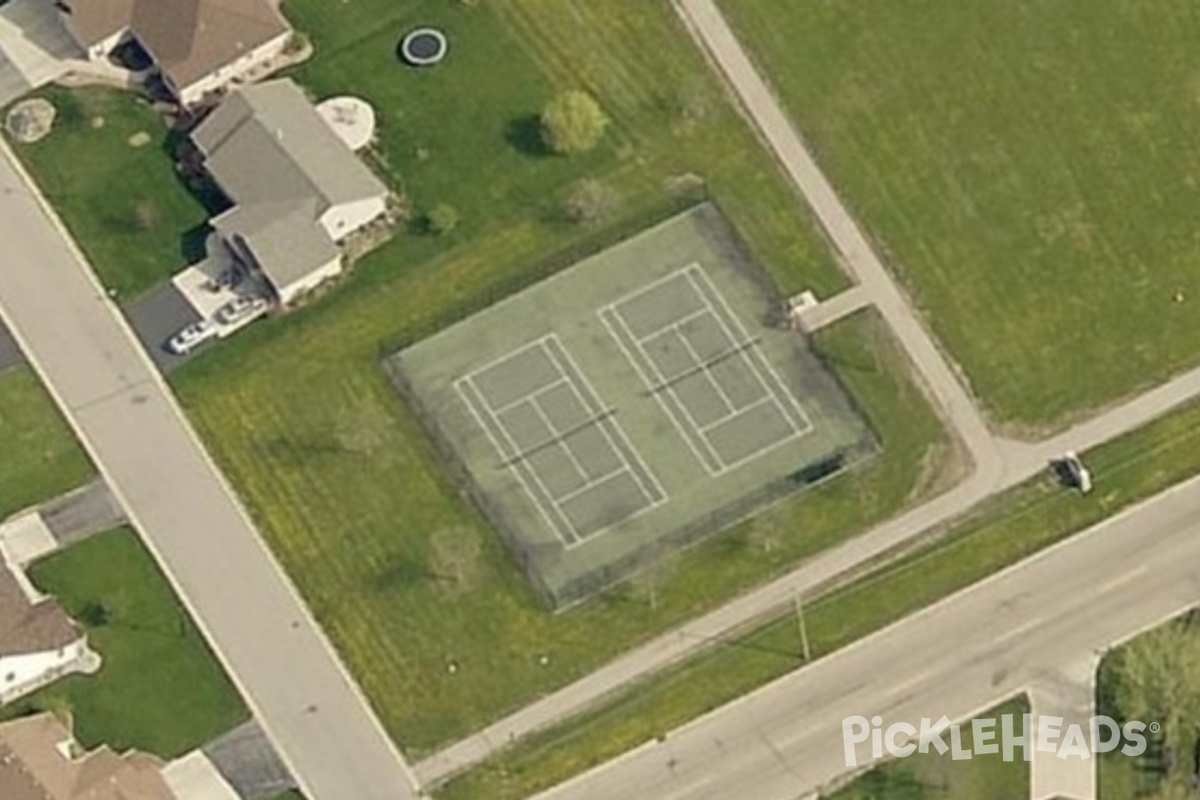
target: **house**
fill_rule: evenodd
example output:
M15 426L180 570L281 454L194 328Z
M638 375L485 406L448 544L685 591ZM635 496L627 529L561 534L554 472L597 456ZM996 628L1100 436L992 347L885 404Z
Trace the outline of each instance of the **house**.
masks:
M104 747L86 754L81 752L69 730L52 714L47 713L0 724L0 798L7 800L177 800L161 773L162 765L155 757L137 752L119 755Z
M89 647L85 633L63 610L57 602L38 594L19 567L0 559L0 704L6 704L69 673L94 671L100 659ZM8 795L0 791L0 796L7 800Z
M386 212L388 188L362 163L322 117L295 83L285 78L245 87L232 94L195 128L191 136L206 172L235 206L211 220L211 225L239 263L265 277L283 305L343 271L343 256L338 244Z
M292 28L278 10L276 0L54 0L69 31L93 62L107 59L119 48L134 40L151 59L164 85L180 104L188 107L247 75L283 53L292 35Z

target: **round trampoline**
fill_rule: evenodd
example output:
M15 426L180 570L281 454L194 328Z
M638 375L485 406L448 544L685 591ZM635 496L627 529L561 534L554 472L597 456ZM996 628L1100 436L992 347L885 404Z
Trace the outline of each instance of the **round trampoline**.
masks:
M400 54L402 59L409 64L415 66L429 66L439 63L445 57L448 47L447 39L441 31L434 28L427 27L413 30L404 37L400 45Z

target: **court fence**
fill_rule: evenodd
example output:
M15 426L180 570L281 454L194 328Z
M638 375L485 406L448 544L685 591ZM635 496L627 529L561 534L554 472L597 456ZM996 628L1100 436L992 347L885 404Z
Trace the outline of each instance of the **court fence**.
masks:
M513 520L475 480L438 422L437 410L427 407L399 364L390 359L383 362L391 380L427 434L434 451L432 459L450 485L463 492L488 525L499 534L509 553L544 604L554 611L562 611L592 598L601 592L661 564L665 554L675 555L678 551L759 514L770 506L831 479L877 454L881 450L873 436L767 484L703 516L654 538L625 556L600 563L560 582L547 580L547 565L560 559L562 548L558 542L535 542L522 535L519 526L528 522Z

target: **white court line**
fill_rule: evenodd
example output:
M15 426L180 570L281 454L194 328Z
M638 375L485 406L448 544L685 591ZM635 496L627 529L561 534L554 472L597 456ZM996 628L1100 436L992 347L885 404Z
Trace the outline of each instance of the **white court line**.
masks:
M665 284L682 276L686 277L687 270L698 265L696 261L692 263L671 272L649 283L642 285L611 301L608 307L617 306L635 299ZM637 340L630 331L631 339Z
M690 313L679 319L667 324L655 331L634 341L639 345L643 345L647 341L656 337L669 330L676 330L681 326L695 319L705 315L710 312L708 308L702 308L698 310Z
M567 455L573 466L577 471L579 478L586 483L589 479L587 474L570 448L566 446L565 442L560 439L555 445L563 450ZM530 401L537 413L551 433L552 437L559 437L562 435L548 417L542 409L539 403L535 399Z
M721 329L730 340L736 343L740 340L749 342L749 335L739 320L732 312L717 289L709 281L709 288L720 298L725 311L730 315L738 330L732 331L704 293L693 281L693 269L708 279L701 268L689 268L688 277L689 284L694 292L701 298ZM799 433L799 428L783 408L778 398L768 385L758 366L744 349L740 354L743 361L755 376L764 395L773 398L775 403L780 406L780 412L793 432L793 436Z
M605 420L598 418L596 423L609 445L629 470L652 508L666 502L667 494L654 474L639 452L628 439L619 422L613 420L613 427L626 448L618 447L607 427L603 424ZM574 373L578 376L588 394L596 403L595 413L602 413L604 409L601 396L579 365L570 351L555 333L546 338L552 339L561 352ZM638 465L654 486L661 499L656 501L651 493L647 489L626 455L626 451L632 454ZM568 380L572 390L586 410L590 406L573 382ZM547 355L561 371L562 365L558 363L557 356L547 348Z
M776 386L782 393L794 410L804 422L803 428L798 435L805 435L813 430L814 426L803 406L790 390L769 360L760 356L761 360ZM704 269L697 264L693 264L688 268L689 276L698 274L711 293L716 296L724 311L737 327L744 341L748 341L750 337L739 317L733 311L724 295L707 274ZM717 314L719 324L725 327L724 320ZM709 305L707 296L700 292L701 296ZM747 360L751 360L757 373L758 366L751 358ZM788 416L784 411L784 417Z
M505 450L483 419L472 401L463 390L462 385L470 383L471 391L479 395L480 401L486 404L486 399L475 388L470 376L466 376L454 382L454 387L478 424L499 454L502 460L508 460ZM545 503L541 502L516 462L508 466L517 477L524 490L543 517L547 525L564 547L568 549L573 545L565 539L561 529L551 518ZM569 520L564 520L573 535L577 538L577 533L571 528ZM505 438L508 439L508 432L504 430ZM520 450L515 450L514 455L519 455ZM502 424L497 425L503 430Z
M661 392L656 390L656 383L644 370L608 317L609 313L618 322L632 341L633 337L613 304L600 309L596 312L607 329L611 336L657 402L665 415L670 419L678 434L692 451L697 460L711 476L721 475L720 470L715 470L701 452L696 443L684 428L679 419L679 415L669 407ZM722 463L718 455L710 453L718 463ZM701 436L706 448L710 445ZM686 413L686 408L680 410Z
M719 385L713 376L710 363L706 364L692 346L680 329L680 324L676 323L673 330L688 351L694 362L693 369L698 368L727 407L726 419L739 411L726 393ZM737 343L733 342L735 348Z
M533 340L489 361L457 379L474 381L476 376L493 368L504 362L512 359L536 347L541 347L546 336ZM480 398L487 402L489 410L493 410L489 402L480 392ZM527 393L525 397L531 396Z
M543 394L556 388L564 383L568 382L564 375L559 380L541 387L522 397L497 408L492 408L489 402L489 410L493 415L498 416L525 402L534 401Z
M657 395L661 395L663 387L668 392L675 403L692 429L698 432L700 427L685 403L681 399L675 388L676 384L667 378L658 365L650 356L644 347L638 345L642 357L650 364L657 381L648 383L650 389ZM711 474L716 475L725 473L724 460L708 441L701 437L710 454L720 466L716 471L709 470ZM617 319L627 334L632 338L632 332L619 309L612 307L613 314ZM656 387L662 387L658 391L654 391Z
M756 400L751 404L735 411L727 415L721 419L707 425L699 431L707 435L707 432L751 411L762 405L774 402L776 404L779 402L768 393Z

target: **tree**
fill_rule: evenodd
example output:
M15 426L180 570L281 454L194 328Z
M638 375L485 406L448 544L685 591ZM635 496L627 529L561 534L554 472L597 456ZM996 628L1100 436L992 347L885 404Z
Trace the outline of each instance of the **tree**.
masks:
M459 212L451 205L444 203L439 203L428 212L425 219L428 230L435 235L444 235L455 229L461 220Z
M581 224L589 225L596 224L614 215L619 208L621 199L616 189L598 180L589 178L575 185L566 198L563 204L563 213L568 220Z
M1200 671L1200 633L1187 624L1175 622L1156 629L1136 639L1116 655L1114 700L1123 719L1160 723L1164 754L1164 765L1170 771L1178 755L1186 751L1196 732L1196 721L1200 719L1200 681L1195 680Z
M609 120L595 99L588 93L578 90L569 90L558 95L548 102L540 117L544 142L551 151L561 154L572 154L585 152L594 148L603 136Z

